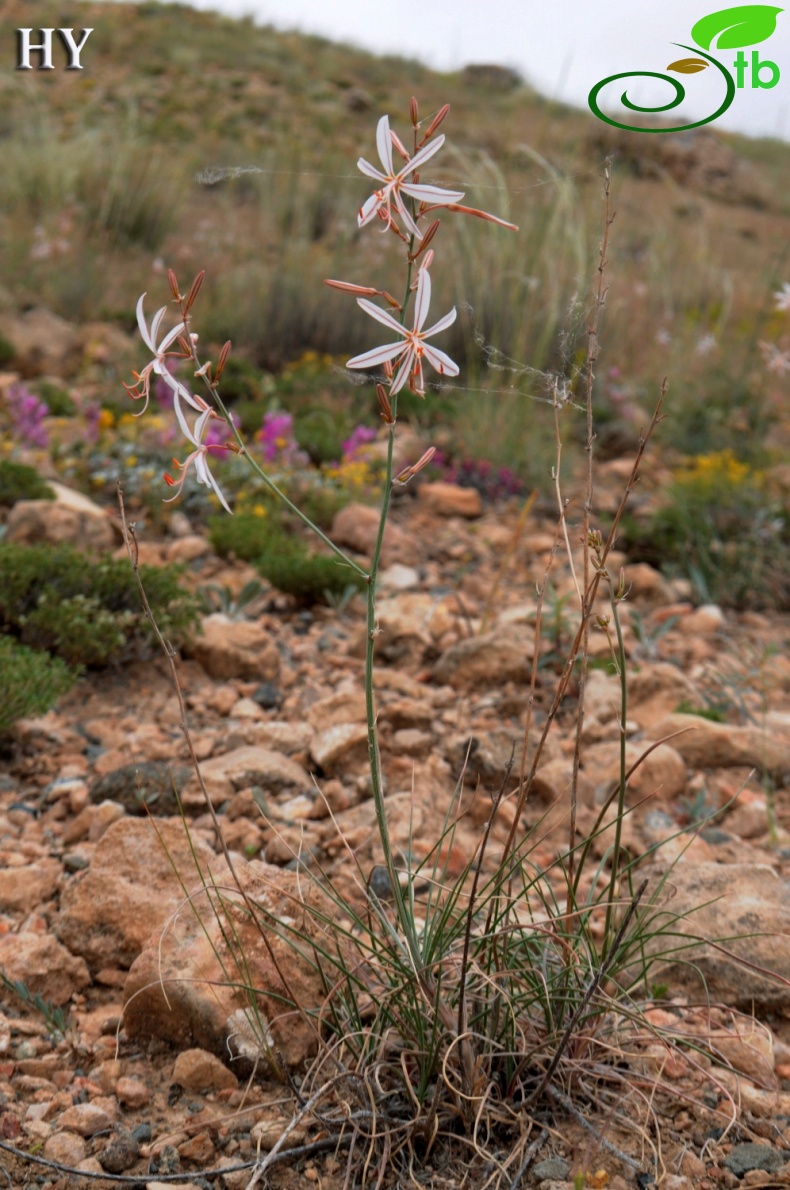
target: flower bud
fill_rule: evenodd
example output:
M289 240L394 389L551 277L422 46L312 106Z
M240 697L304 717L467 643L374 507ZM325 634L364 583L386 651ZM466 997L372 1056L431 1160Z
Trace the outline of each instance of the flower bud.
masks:
M416 474L427 466L433 458L436 452L436 447L429 447L416 463L403 469L395 478L393 482L403 486L410 481Z
M205 270L201 270L194 279L185 303L184 302L183 312L185 316L191 308L197 298L203 283L205 276Z
M167 273L168 281L171 291L175 300L179 302L182 300L179 289L175 273L172 269L168 269Z
M434 117L430 123L423 139L426 140L437 130L448 114L450 110L450 105L445 103Z
M230 353L232 344L229 339L222 348L219 356L214 380L214 384L218 383L221 376Z
M390 425L394 424L394 420L389 396L384 385L379 382L376 386L376 391L382 417L386 424Z
M418 103L415 97L412 97L410 103L410 117L413 127L416 129L419 123L419 116Z

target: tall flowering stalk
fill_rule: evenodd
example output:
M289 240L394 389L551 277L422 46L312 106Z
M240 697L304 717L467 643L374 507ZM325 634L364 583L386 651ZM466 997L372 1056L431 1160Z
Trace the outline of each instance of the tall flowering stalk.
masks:
M358 163L359 171L383 184L359 208L358 223L361 228L379 221L385 232L392 231L404 249L405 282L403 299L399 304L389 293L373 287L331 279L325 284L354 295L361 309L398 338L348 360L347 367L369 371L381 365L382 371L376 382L378 404L388 432L384 493L368 584L365 683L369 757L377 822L397 915L413 960L420 963L420 947L413 920L407 909L393 861L385 809L373 677L376 631L376 587L393 483L406 483L433 458L433 449L395 478L392 472L398 395L406 386L417 396L425 397L424 362L439 376L458 376L459 366L443 351L426 341L450 327L456 319L455 307L425 331L431 296L431 269L435 259L435 243L440 224L436 218L425 227L427 215L442 209L473 215L515 231L515 226L487 213L458 204L465 194L419 183L418 169L437 155L445 140L444 135L434 136L450 110L447 104L423 128L416 99L412 99L410 111L413 134L413 148L411 155L390 125L388 115L380 118L375 139L383 170L378 170L361 157ZM395 170L393 151L405 162ZM390 309L384 309L370 298L381 298ZM409 305L414 294L414 308L410 318Z

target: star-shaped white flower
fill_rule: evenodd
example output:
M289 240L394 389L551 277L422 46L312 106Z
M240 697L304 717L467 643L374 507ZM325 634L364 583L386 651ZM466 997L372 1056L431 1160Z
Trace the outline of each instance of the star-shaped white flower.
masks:
M230 513L231 510L208 466L208 451L213 448L202 442L203 435L210 419L220 417L201 397L192 397L192 404L201 410L192 432L182 413L179 420L186 437L196 449L181 464L177 459L173 460L174 465L182 472L180 480L175 480L166 472L164 478L168 486L176 487L176 493L164 502L172 502L180 495L190 466L194 465L197 480L214 491L224 508ZM213 449L222 449L220 446Z
M388 328L402 336L405 342L398 342L373 349L347 361L346 367L364 369L398 358L400 366L392 381L390 392L393 396L409 381L414 392L422 397L425 391L422 364L423 359L427 360L440 375L457 376L460 368L445 353L426 343L425 339L438 333L453 324L456 318L455 307L427 331L422 330L428 312L431 295L430 273L423 267L419 273L414 315L414 325L412 330L402 327L393 316L362 297L356 300L364 311Z
M784 283L781 290L775 291L774 295L776 303L775 309L784 312L790 312L790 283Z
M146 294L142 294L137 305L137 321L143 341L155 357L140 373L133 372L136 383L132 386L124 384L127 393L135 399L144 398L145 404L136 417L145 412L150 398L151 373L161 376L174 393L174 410L182 431L189 438L191 433L180 405L182 399L195 410L201 412L206 408L205 403L188 391L182 383L175 378L167 366L168 350L181 334L186 331L186 322L177 324L158 344L157 339L163 318L167 311L166 305L159 309L152 319L150 326L146 323L143 306Z
M392 208L393 203L404 225L418 240L423 236L403 201L402 192L420 201L437 205L458 202L464 197L464 193L445 190L438 187L405 181L408 175L418 169L442 147L446 138L441 135L422 148L397 172L394 167L392 137L389 126L388 116L384 115L378 123L376 137L379 156L384 169L383 173L363 158L358 159L358 168L369 177L385 184L369 197L360 209L358 216L358 224L361 228L374 219L381 209L385 212L388 226L393 223Z

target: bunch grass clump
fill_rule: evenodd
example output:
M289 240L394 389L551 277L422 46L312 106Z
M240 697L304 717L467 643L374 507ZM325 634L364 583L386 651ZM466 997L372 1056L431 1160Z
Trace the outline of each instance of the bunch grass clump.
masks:
M145 652L150 646L153 632L140 606L135 578L122 560L105 559L95 562L71 546L28 546L15 543L0 543L0 628L33 649L50 653L71 666L97 667L114 664ZM198 625L199 601L179 585L180 568L172 567L142 567L150 600L161 628L175 644L182 643Z

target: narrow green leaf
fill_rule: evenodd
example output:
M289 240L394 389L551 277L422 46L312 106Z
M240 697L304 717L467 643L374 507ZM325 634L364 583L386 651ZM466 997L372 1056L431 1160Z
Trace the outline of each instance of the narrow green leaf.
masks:
M720 50L738 48L759 43L769 38L775 32L777 15L784 9L767 5L740 5L709 14L694 25L691 31L691 36L698 45L707 50L714 46Z
M675 61L665 69L680 73L689 74L696 73L708 67L708 63L702 59L696 58L686 58Z

